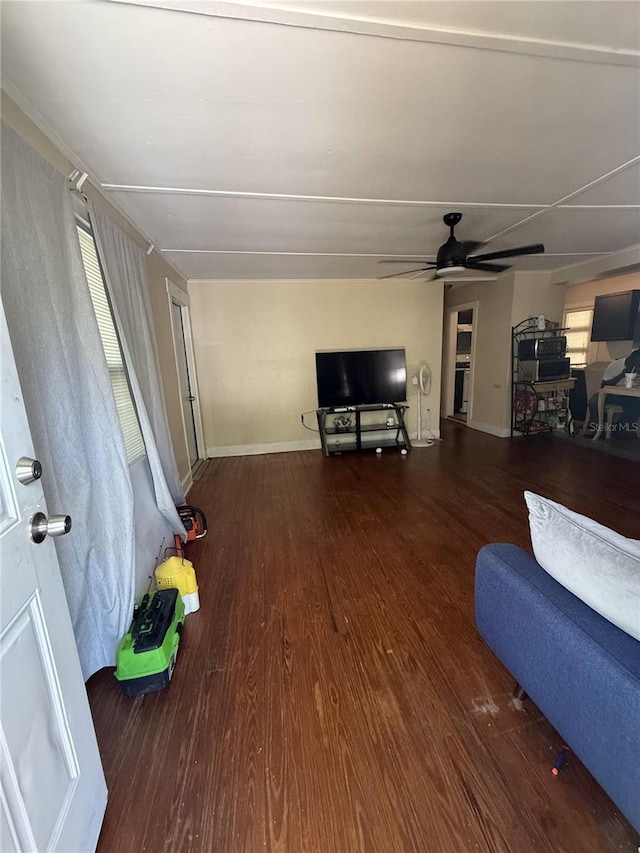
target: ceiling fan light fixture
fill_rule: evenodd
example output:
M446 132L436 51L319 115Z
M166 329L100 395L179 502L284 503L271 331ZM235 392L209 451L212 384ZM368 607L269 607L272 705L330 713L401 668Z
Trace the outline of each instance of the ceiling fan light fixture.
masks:
M462 214L458 212L449 212L443 218L443 222L450 230L449 238L438 250L435 261L424 259L422 267L379 277L386 279L416 273L435 270L435 276L444 279L470 272L490 273L494 277L511 268L509 264L493 263L494 260L541 253L545 251L544 244L537 244L522 246L481 254L474 254L478 249L485 245L487 241L457 241L453 230L461 220ZM380 262L400 263L422 262L401 258L394 258Z
M466 272L465 267L460 265L452 265L450 266L444 266L436 270L436 275L439 277L443 277L451 275L457 275Z

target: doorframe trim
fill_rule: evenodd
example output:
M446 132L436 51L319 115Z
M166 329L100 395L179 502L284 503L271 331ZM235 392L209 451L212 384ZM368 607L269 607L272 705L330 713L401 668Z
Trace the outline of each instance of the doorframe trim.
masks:
M455 370L457 343L457 336L453 330L454 322L457 318L457 312L473 309L473 326L470 364L469 387L469 403L467 415L467 425L472 420L474 397L477 332L479 309L479 300L475 300L448 307L444 326L445 338L444 350L446 363L446 372L443 383L444 391L444 407L443 417L453 416L454 402Z
M190 296L166 276L166 287L175 366L178 376L179 370L177 359L176 342L171 313L173 303L177 303L180 307L184 334L187 365L191 387L191 394L196 398L193 402L193 409L196 440L197 460L208 458L205 445L197 374L190 314ZM188 442L184 408L182 399L180 404L185 446L188 455Z

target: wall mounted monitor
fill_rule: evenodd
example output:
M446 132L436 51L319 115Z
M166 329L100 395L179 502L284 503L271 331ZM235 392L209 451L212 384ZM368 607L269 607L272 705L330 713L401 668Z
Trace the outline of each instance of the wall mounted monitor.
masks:
M640 303L640 289L597 296L595 300L591 338L592 342L619 341L634 340L636 335L640 334L640 322L638 318Z
M406 365L405 348L392 349L316 352L316 367L319 408L402 402L406 401Z

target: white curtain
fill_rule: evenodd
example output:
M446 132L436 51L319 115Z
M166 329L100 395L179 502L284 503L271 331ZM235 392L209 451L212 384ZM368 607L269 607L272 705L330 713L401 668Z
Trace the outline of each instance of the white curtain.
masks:
M43 467L42 483L49 512L72 515L72 532L55 540L64 585L85 680L101 667L115 665L115 650L131 619L134 596L134 503L127 460L107 366L82 263L72 204L66 180L3 123L2 128L1 253L2 297L35 449Z
M90 203L90 218L122 348L152 475L157 506L176 534L184 535L185 531L176 510L176 505L185 504L185 495L180 483L167 421L166 411L157 359L157 350L148 291L145 252L100 210Z

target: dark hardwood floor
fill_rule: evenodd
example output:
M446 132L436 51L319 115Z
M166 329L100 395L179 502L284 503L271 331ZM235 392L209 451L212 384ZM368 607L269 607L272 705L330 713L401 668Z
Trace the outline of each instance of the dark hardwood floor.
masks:
M110 670L101 671L88 684L110 795L99 851L169 851L359 853L490 851L494 853L636 851L639 837L574 755L557 778L549 772L563 741L529 700L519 710L512 701L513 680L479 637L474 622L474 558L480 546L495 540L530 546L523 489L534 490L633 537L640 537L640 465L546 436L510 440L494 438L453 423L443 423L444 442L403 456L393 451L324 458L319 451L210 460L188 498L209 515L209 535L189 549L200 585L201 611L188 617L173 681L165 691L132 700L122 696Z

